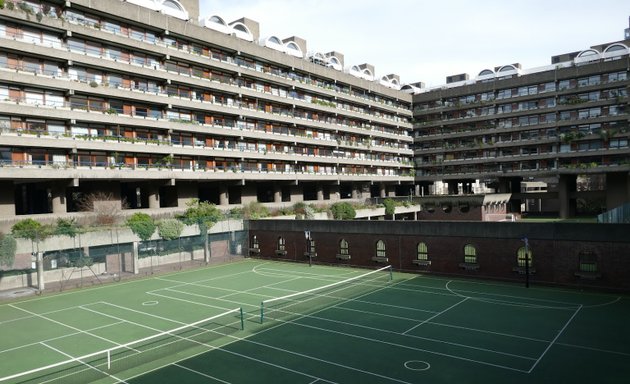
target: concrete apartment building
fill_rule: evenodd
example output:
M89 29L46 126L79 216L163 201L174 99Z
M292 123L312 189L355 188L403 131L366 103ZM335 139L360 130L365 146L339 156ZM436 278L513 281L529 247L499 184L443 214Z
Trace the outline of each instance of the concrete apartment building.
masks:
M101 191L137 209L185 208L185 203L195 197L224 206L259 201L265 203L326 202L340 199L393 195L401 185L413 186L411 95L400 91L396 74L375 80L373 66L366 64L345 67L342 53L310 53L302 38L260 38L258 22L245 18L228 23L218 16L200 17L198 0L58 1L6 1L0 13L0 215L4 218L30 214L54 215L77 211L80 197Z
M517 63L482 70L473 80L466 74L450 76L444 86L434 89L423 89L409 84L402 88L414 93L414 153L416 168L416 184L435 194L435 182L445 183L448 195L473 193L472 185L481 181L499 193L512 193L512 209L518 212L521 201L528 200L528 205L553 205L562 218L575 215L577 198L599 198L605 202L605 209L612 209L630 201L630 163L628 98L630 58L629 53L630 39L599 45L581 51L554 56L549 66L525 70ZM578 183L578 176L586 181Z
M135 209L183 208L188 200L199 197L224 207L256 201L264 203L333 202L340 199L435 194L468 194L476 184L484 191L512 194L512 208L518 212L520 199L554 200L562 216L572 216L579 194L605 197L608 210L630 200L630 150L628 143L629 40L595 46L587 50L553 57L550 67L526 70L515 64L483 70L473 80L466 75L450 76L445 86L427 90L419 83L401 86L398 75L377 76L373 65L346 63L340 52L309 52L306 39L295 37L260 37L258 22L245 18L227 22L219 16L199 15L199 0L7 1L0 11L0 216L7 218L31 214L54 215L77 211L81 197L101 191ZM578 192L577 175L598 176L605 188ZM542 181L558 186L521 195L521 183Z

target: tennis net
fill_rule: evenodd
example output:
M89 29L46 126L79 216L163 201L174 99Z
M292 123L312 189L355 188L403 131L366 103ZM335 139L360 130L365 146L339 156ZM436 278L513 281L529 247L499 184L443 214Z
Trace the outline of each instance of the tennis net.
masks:
M213 344L223 337L228 336L244 328L244 321L242 308L237 308L212 317L166 331L138 340L118 345L114 347L78 357L74 357L57 363L0 378L0 382L15 383L86 383L109 378L117 382L125 381L115 375L125 372L126 377L143 373L151 369L190 357L217 347Z
M381 289L392 280L392 270L391 266L386 266L376 270L341 281L332 283L324 286L283 296L262 301L260 307L260 322L263 323L265 318L284 319L308 314L344 301L348 301Z

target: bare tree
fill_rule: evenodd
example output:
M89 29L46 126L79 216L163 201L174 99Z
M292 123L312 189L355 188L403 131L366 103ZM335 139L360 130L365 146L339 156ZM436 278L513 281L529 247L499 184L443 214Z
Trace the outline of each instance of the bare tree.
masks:
M83 212L93 212L95 216L95 225L109 226L115 224L120 219L122 210L127 208L127 203L125 199L121 200L116 199L111 193L95 192L84 196L78 200L77 205L78 209Z

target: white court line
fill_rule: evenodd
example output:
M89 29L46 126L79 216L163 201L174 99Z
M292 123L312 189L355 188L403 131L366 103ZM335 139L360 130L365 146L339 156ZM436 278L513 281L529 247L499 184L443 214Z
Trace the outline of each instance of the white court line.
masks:
M547 347L535 362L527 373L531 373L549 350L560 336L561 336L564 331L582 308L582 305L580 305L570 318L567 321Z
M214 297L195 293L184 291L168 288L164 290L171 292L175 292L194 297L216 300L229 303L237 304L243 306L247 306L257 308L261 307L259 305L243 303L237 301L231 300L223 299L219 297Z
M226 384L231 384L230 382L220 379L214 376L212 376L184 366L177 363L172 364L172 365L177 367L191 372L197 375L207 378Z
M172 336L176 338L185 340L207 347L210 351L214 350L218 350L252 360L261 363L292 372L297 374L315 379L319 379L318 378L309 374L295 370L269 362L235 352L226 350L221 347L218 347L173 334ZM91 309L86 308L84 309L101 315L107 317L123 321L127 323L158 332L164 332L156 328L127 320ZM116 307L134 312L143 313L147 315L183 325L188 324L179 321L155 315L150 314L124 307L115 305ZM233 341L247 341L247 339L242 338L231 335L221 335L233 339ZM140 376L169 365L173 365L175 363L171 363L164 366L144 372L137 376ZM190 356L176 362L182 362L195 356ZM204 332L213 332L207 330L203 329ZM198 353L197 355L202 354L208 351ZM409 383L401 382L404 384L411 384ZM105 304L110 304L105 302L101 302ZM331 383L330 381L324 380L325 381ZM330 364L336 364L331 362Z
M534 362L535 358L500 351L453 342L421 336L406 334L389 330L362 325L323 317L315 316L311 315L303 315L302 318L311 318L328 322L352 326L352 327L365 329L379 333L383 333L421 340L447 345L450 345L462 348L469 349L517 358L517 359L530 360ZM289 311L279 310L279 311L290 314L301 315L297 313L293 313ZM275 319L277 321L282 321L286 323L294 323L294 321L291 321ZM319 327L308 325L304 326L316 329L324 329ZM376 339L369 339L378 342L382 340ZM333 307L329 307L322 310L329 309ZM299 323L295 323L297 325L304 325ZM408 347L412 349L416 347Z
M238 290L223 288L218 288L232 293L218 297L214 297L172 289L176 287L193 286L211 289L217 289L216 287L199 284L196 282L191 283L179 284L173 287L162 288L150 291L146 293L170 299L182 301L193 304L208 306L208 305L194 301L156 293L158 291L169 291L176 292L187 295L208 298L237 304L242 306L245 305L259 308L259 304L255 305L226 299L224 298L234 295L245 293L260 297L274 298L276 296L272 296L255 293L250 293L250 291L265 288L278 289L271 286L278 284L282 284L299 279L299 276L291 279L276 282L242 291Z
M468 300L468 298L464 298L464 299L439 312L418 324L408 329L401 334L406 334L435 318L447 312L453 308L463 303Z
M106 376L110 377L114 379L119 383L127 383L127 382L113 375L111 375L95 366L93 366L82 361L75 358L75 357L60 350L44 343L40 343L43 345L48 348L69 358L79 362L84 365L88 368L96 371ZM64 377L72 375L72 373L70 374L64 376Z
M582 305L580 304L551 300L518 296L482 292L466 290L462 290L456 291L450 288L449 285L454 280L450 280L446 283L445 288L454 295L461 297L468 297L474 300L483 302L485 301L494 304L501 304L519 306L530 308L552 309L561 310L575 310L579 304L580 308ZM522 300L520 302L510 301L503 301L499 299L494 299L489 296L495 296L501 298L518 299ZM458 292L486 295L487 297L473 297L464 295ZM534 303L539 302L557 304L562 304L567 306L554 306L538 304Z
M26 320L27 319L35 318L38 316L33 315L29 315L27 316L23 316L18 318L7 320L0 322L0 325L2 325L18 321ZM47 315L65 311L68 310L76 309L79 307L77 306L73 306L71 307L67 307L46 312L40 313L43 315ZM7 304L8 307L11 304Z
M145 292L148 294L164 298L183 302L194 305L198 305L210 308L225 310L227 308L214 305L199 302L175 297L157 293L152 291L148 292Z
M296 323L295 320L287 321L277 319L273 319L284 324L292 324L301 327L309 328L349 337L392 346L404 349L441 356L494 367L514 371L525 373L528 373L528 371L516 368L496 364L467 358L426 349L414 347L386 341L347 333L300 323ZM535 360L532 358L525 357L486 349L485 351L492 352L503 355L514 356L512 357L528 360ZM485 349L464 345L459 345L466 348L483 350ZM454 343L450 343L439 340L435 340L435 342L446 344L456 344ZM310 316L304 316L326 320L330 319L321 318ZM399 333L380 330L382 332L387 332L402 335ZM419 338L417 336L405 335L407 337ZM346 324L357 326L356 324L348 323Z
M53 319L47 317L27 310L16 306L12 304L9 304L10 306L23 311L31 314L35 316L43 319L74 330L75 332L82 333L107 342L114 345L122 345L113 341L97 335L88 332L72 326Z
M32 346L48 342L62 339L68 337L77 335L82 333L80 332L73 332L68 334L38 341L27 344L23 344L19 346L3 350L0 350L0 354L13 351ZM92 328L86 330L86 332L89 332L106 328L112 326L117 325L123 323L120 321Z

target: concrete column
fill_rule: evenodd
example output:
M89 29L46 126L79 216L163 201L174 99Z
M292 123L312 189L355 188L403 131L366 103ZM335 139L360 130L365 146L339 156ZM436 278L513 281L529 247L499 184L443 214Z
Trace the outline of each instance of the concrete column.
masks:
M575 216L576 208L576 202L574 198L572 200L571 195L576 191L577 185L577 180L576 175L561 175L559 179L558 189L559 205L559 212L560 218L564 219L569 218Z
M324 196L323 187L321 184L317 184L316 189L317 197L317 201L322 201L324 200Z
M219 186L219 203L221 206L225 206L229 205L229 197L228 186L223 183L222 182Z
M380 184L379 187L379 194L381 198L385 198L387 195L387 190L385 185L384 184Z
M160 208L160 204L159 187L156 185L151 183L145 187L148 195L148 200L149 208L151 209L155 209Z
M610 210L620 206L630 201L630 178L626 172L613 172L609 173L606 173L606 209Z
M275 184L274 183L273 191L273 195L274 203L281 203L282 201L282 190L281 185Z
M352 189L352 195L351 193L352 199L357 199L359 196L359 192L357 188L355 187L357 186L353 186Z
M67 212L66 201L66 191L65 186L58 183L54 183L50 188L52 207L52 213L57 214L62 214Z
M330 200L333 201L339 201L340 199L340 190L339 185L335 184L330 186Z

